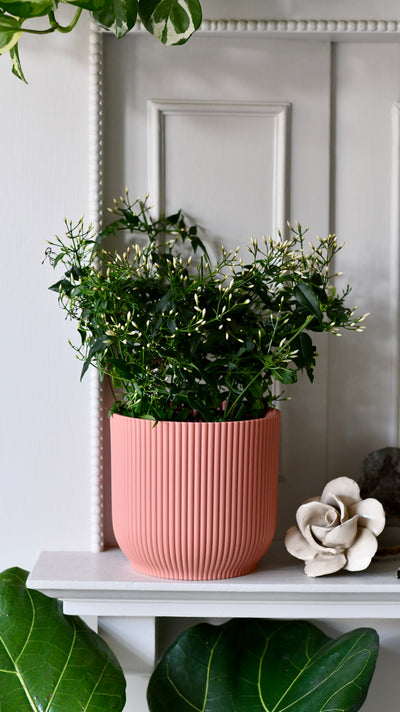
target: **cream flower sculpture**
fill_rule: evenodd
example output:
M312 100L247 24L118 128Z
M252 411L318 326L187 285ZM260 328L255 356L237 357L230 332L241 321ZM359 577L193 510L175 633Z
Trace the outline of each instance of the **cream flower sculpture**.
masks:
M297 526L293 526L286 532L285 545L290 554L305 561L305 573L311 578L336 572L340 570L359 571L367 568L377 549L376 537L381 533L385 525L385 512L380 502L372 498L361 500L358 483L347 477L339 477L327 483L320 497L316 497L306 501L298 509L296 515Z

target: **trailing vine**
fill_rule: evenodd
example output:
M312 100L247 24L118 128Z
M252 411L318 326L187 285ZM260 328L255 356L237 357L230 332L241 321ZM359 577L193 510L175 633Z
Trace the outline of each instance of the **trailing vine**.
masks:
M19 55L19 43L24 34L46 35L54 32L67 33L73 31L83 11L89 12L98 26L113 33L117 38L121 38L131 30L139 18L146 30L166 45L177 45L185 43L200 26L202 19L202 10L199 0L0 0L0 54L9 53L12 63L12 71L17 77L26 82ZM75 12L69 24L61 24L57 18L57 12L61 5L71 5ZM49 25L43 28L43 18L39 27L35 25L35 20L46 17Z

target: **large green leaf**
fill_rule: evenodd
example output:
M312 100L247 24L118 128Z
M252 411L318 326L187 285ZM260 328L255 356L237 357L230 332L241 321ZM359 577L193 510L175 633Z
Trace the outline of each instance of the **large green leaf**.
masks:
M8 51L18 43L18 41L22 34L20 29L21 25L20 19L2 14L0 14L0 54L6 53Z
M21 18L30 18L45 15L54 8L54 4L52 0L0 0L0 8L12 15Z
M93 12L97 11L106 7L111 4L111 0L63 0L65 3Z
M125 679L117 660L104 641L86 626L79 617L63 615L60 603L36 591L29 591L26 587L27 572L15 567L0 573L0 712L81 712L122 711L125 701Z
M364 701L375 666L378 649L378 636L373 629L361 628L332 640L313 625L304 621L234 620L219 626L201 624L186 630L168 650L151 677L148 689L148 701L151 712L264 712L357 712Z
M112 31L117 38L123 37L135 24L137 17L137 0L110 0L103 9L92 14L95 20L100 26Z
M175 45L185 43L201 24L202 18L202 13L201 6L198 0L139 0L139 12L141 19L147 30L160 40L167 45Z

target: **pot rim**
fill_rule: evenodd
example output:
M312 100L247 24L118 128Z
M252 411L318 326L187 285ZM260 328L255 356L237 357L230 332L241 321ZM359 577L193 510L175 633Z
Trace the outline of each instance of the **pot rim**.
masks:
M243 420L231 421L226 420L220 421L185 421L163 420L156 421L155 419L147 418L138 418L133 416L129 416L117 413L113 413L110 417L110 421L113 419L122 419L127 421L146 422L146 421L153 424L177 424L188 427L195 426L206 426L213 425L217 426L241 424L242 423L252 423L263 422L267 420L280 418L281 412L279 408L270 408L262 418L252 418Z

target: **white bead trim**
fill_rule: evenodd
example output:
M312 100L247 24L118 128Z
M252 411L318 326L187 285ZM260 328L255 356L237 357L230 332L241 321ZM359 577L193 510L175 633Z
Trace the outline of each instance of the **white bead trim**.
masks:
M286 20L275 19L267 20L240 20L220 19L214 20L204 19L198 31L200 33L259 33L268 35L283 34L290 35L294 34L331 35L376 34L392 35L400 32L400 20L374 20L360 19L356 20L304 19L296 20L292 19ZM147 32L141 22L137 22L133 30L140 33Z
M102 131L103 103L102 95L103 73L103 39L93 22L89 39L89 82L88 105L88 149L89 163L88 167L89 185L88 205L90 220L96 230L100 229L102 216L103 180L103 135ZM101 551L104 546L104 487L103 480L102 405L102 389L97 371L91 368L90 379L89 406L90 414L90 548L93 552Z

